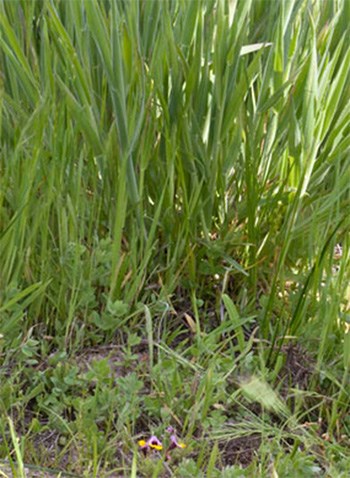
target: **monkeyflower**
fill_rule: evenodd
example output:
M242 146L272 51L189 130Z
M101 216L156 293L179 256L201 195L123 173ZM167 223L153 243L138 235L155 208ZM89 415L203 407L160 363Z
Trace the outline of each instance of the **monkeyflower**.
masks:
M167 432L170 433L170 444L168 448L168 452L169 451L176 448L184 449L187 446L183 443L178 441L174 428L170 426L170 427L167 428Z
M143 440L138 440L138 444L142 452L146 455L150 451L154 450L159 451L163 450L163 446L160 440L154 435L152 435L147 441Z
M138 441L138 446L139 444L140 449L145 456L152 452L158 452L164 449L162 442L158 438L157 436L153 435L146 441L142 439ZM169 443L165 451L166 460L171 460L170 453L171 451L177 448L183 449L187 446L178 440L175 429L173 427L169 427L165 430L170 434Z

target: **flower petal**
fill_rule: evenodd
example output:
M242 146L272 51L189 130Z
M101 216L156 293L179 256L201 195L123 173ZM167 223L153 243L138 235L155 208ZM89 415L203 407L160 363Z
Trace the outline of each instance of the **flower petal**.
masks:
M163 449L163 446L161 445L154 444L150 444L150 446L151 448L159 451Z

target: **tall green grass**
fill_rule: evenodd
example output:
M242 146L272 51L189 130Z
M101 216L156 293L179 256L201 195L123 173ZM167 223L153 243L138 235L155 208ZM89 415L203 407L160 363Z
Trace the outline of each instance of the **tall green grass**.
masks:
M77 324L89 323L89 312L119 300L130 306L151 300L150 289L154 288L153 298L176 302L175 292L188 295L195 310L198 297L219 311L218 289L230 295L243 315L259 310L258 324L263 337L272 340L270 360L284 335L296 335L306 319L319 320L324 342L329 328L335 327L339 307L317 297L330 294L334 302L335 293L329 279L334 245L342 240L344 257L336 288L339 293L347 282L350 172L349 163L349 79L350 51L347 44L350 9L347 1L131 1L32 1L1 2L0 23L1 86L0 277L2 322L11 320L11 328L6 332L12 340L20 331L41 323L46 331L69 334ZM294 300L284 305L285 282L292 283Z
M40 416L48 417L48 428L61 433L65 441L54 460L55 467L66 451L86 445L72 471L96 477L112 464L118 472L131 471L132 476L162 476L163 460L149 464L128 455L138 435L173 420L192 441L194 461L182 462L176 476L184 476L191 467L216 477L222 456L221 441L254 435L262 436L261 459L252 473L287 469L298 460L309 470L310 453L318 463L347 467L348 455L341 434L348 431L350 344L349 325L350 299L350 77L350 2L346 0L99 0L0 0L0 355L8 369L1 368L0 403L3 415L17 414L1 426L5 449L21 476L29 454L37 466L44 466L32 436L46 427ZM107 358L92 363L87 373L66 359L67 353L104 343L116 343L127 373L114 379ZM286 393L282 388L288 345L299 343L313 359L308 391L293 382ZM143 338L149 347L144 357L134 353ZM322 440L323 422L337 442ZM342 244L342 258L335 257L335 245ZM257 401L262 413L256 414L249 401ZM38 413L28 424L28 408ZM18 423L25 424L22 435Z

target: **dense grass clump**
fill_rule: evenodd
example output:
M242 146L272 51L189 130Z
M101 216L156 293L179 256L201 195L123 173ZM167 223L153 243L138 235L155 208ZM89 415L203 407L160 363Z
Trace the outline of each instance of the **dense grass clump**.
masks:
M224 477L247 476L345 476L349 475L350 259L350 48L350 3L346 0L105 0L1 0L0 7L0 405L3 418L0 425L0 454L13 476L23 477L29 464L48 476L56 469L87 477L128 476ZM163 440L163 448L147 441L152 434Z

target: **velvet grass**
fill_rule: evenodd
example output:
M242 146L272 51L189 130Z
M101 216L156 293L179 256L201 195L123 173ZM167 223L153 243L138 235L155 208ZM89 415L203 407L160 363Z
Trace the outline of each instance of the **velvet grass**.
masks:
M0 2L0 334L1 370L0 403L2 414L0 454L12 467L13 476L24 476L24 464L86 476L348 476L349 399L350 227L350 51L348 47L350 8L348 0L326 1L209 0L187 1L14 0ZM161 453L143 458L136 441L152 432L162 435L171 423L189 446L168 462ZM242 462L240 443L250 451Z

